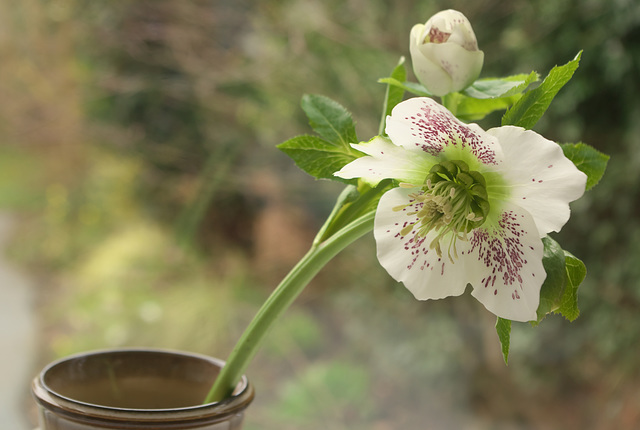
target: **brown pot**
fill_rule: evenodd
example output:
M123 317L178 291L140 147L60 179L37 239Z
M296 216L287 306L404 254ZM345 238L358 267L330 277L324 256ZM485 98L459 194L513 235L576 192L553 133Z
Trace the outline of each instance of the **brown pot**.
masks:
M230 398L215 403L201 404L224 362L214 358L190 353L151 349L119 349L90 352L73 356L54 362L47 366L33 382L33 393L39 408L40 430L138 429L158 429L241 430L245 410L253 400L254 389L245 376Z

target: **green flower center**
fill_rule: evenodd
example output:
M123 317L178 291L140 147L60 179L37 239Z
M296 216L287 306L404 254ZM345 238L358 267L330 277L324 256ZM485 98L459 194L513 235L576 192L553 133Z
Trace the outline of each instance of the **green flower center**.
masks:
M466 162L459 160L444 161L433 166L426 178L421 191L409 195L415 201L410 204L415 206L417 201L419 209L407 214L417 217L418 221L406 226L401 232L404 236L416 227L418 235L423 237L433 230L437 233L429 248L435 249L440 257L442 253L441 240L446 237L449 241L448 257L453 261L452 254L457 258L457 253L455 245L456 240L467 240L467 233L480 226L486 221L490 208L486 188L486 182L483 176L477 171L471 171ZM394 210L401 210L410 205L405 205Z

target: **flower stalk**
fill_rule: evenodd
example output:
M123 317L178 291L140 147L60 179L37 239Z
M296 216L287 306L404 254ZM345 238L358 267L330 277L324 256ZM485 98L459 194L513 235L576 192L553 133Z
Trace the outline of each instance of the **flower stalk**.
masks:
M206 398L205 403L219 401L230 396L251 361L257 352L272 325L288 308L317 273L335 256L350 244L372 230L375 211L371 210L361 215L329 237L321 242L315 241L308 252L293 268L285 277L263 305L240 338ZM339 212L334 210L327 220L324 226L330 226ZM328 230L323 227L320 232Z

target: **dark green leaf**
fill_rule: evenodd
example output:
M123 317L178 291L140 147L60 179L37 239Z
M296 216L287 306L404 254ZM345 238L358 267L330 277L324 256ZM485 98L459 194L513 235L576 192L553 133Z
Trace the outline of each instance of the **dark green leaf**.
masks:
M496 329L500 343L501 343L501 348L505 364L508 364L508 358L510 345L510 341L511 327L512 321L498 317L496 324Z
M564 250L566 265L566 286L560 301L560 305L555 312L560 314L570 321L575 320L579 315L579 311L577 301L577 292L580 285L587 275L586 267L583 262L568 252Z
M600 152L594 148L584 143L579 143L575 144L561 144L565 156L573 162L579 170L587 175L587 180L586 189L589 190L599 182L603 176L609 159L609 156Z
M526 129L531 129L543 115L558 92L571 78L578 67L581 55L580 51L575 59L562 66L557 66L552 69L542 83L535 89L528 92L513 105L505 114L502 119L502 125L513 125L522 127Z
M424 86L418 83L411 82L407 81L401 81L392 77L384 78L378 80L379 83L384 83L401 88L406 91L418 96L432 97L432 95Z
M565 255L563 250L557 242L546 235L542 240L544 246L543 259L543 265L547 276L541 288L540 297L540 303L537 312L537 320L531 322L535 327L547 314L557 309L564 291L566 282L565 263Z
M347 180L336 177L332 174L340 169L363 154L355 150L348 145L340 146L333 144L317 136L301 135L288 140L276 146L293 159L298 167L316 178L323 178L335 180L346 183L356 183L356 180Z
M501 98L511 96L522 93L531 83L535 82L539 79L539 75L535 71L528 74L522 74L501 78L495 78L481 79L476 81L469 87L463 91L464 95L472 98L479 99Z
M327 97L319 95L303 95L301 106L309 119L311 127L328 142L337 146L348 147L350 143L358 143L355 128L351 115L343 106Z

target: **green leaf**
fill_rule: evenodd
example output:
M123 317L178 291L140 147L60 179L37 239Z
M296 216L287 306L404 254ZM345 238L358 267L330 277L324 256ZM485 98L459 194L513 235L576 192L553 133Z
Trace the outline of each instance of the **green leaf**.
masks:
M301 104L309 120L311 127L328 142L337 146L348 147L350 143L358 143L354 125L351 114L341 105L335 101L327 97L319 95L307 95L303 96Z
M566 285L565 260L565 253L559 244L548 236L542 239L544 247L542 262L547 276L541 288L540 297L540 303L537 312L537 320L531 322L534 326L538 325L547 314L558 308L561 299Z
M324 96L316 95L305 95L302 99L302 107L309 119L311 126L321 137L307 135L297 136L282 143L277 147L291 157L300 168L316 178L325 178L351 184L356 184L357 180L347 180L336 177L332 175L350 162L363 155L349 145L357 142L355 127L350 113L338 103Z
M321 138L316 136L306 135L301 135L288 140L276 146L293 159L297 166L315 178L321 178L330 179L346 183L354 184L358 181L354 179L347 180L334 176L333 173L339 170L350 162L363 155L363 154L355 150L348 145L336 145Z
M498 317L496 324L496 329L499 340L501 344L501 348L504 360L508 366L508 358L510 345L510 341L511 327L512 321Z
M407 81L401 81L397 79L392 77L382 78L377 81L380 83L384 83L401 88L406 91L418 96L431 97L433 96L424 86L418 83L411 82Z
M547 236L542 239L544 244L543 263L547 276L542 286L540 296L540 304L537 311L537 320L530 323L536 327L548 313L552 312L561 314L571 322L579 316L579 310L577 304L577 289L586 276L586 268L583 262L568 252L563 250L557 242ZM508 358L510 343L511 321L498 317L496 324L496 329L500 342L505 363L508 364Z
M466 96L477 99L491 99L507 97L522 93L531 83L535 82L539 79L539 75L535 71L528 74L522 74L499 78L488 78L477 80L469 87L462 92Z
M488 114L497 110L503 110L514 104L522 95L519 94L508 97L496 98L486 98L482 99L469 97L465 97L460 100L456 108L456 117L463 121L477 121L482 119L488 115Z
M459 94L456 100L455 113L458 118L464 121L477 121L482 119L490 113L499 110L505 110L511 106L522 97L522 92L526 90L532 83L539 79L538 73L532 72L529 74L523 74L511 76L503 78L494 78L477 80L469 87Z
M564 250L566 265L566 285L563 294L561 298L559 308L553 312L563 315L568 321L574 321L579 315L579 311L577 301L577 292L580 285L586 277L587 270L583 262L568 252Z
M387 87L382 112L382 117L380 123L379 134L382 135L385 129L386 117L391 114L393 108L403 100L405 90L401 87L393 85L387 84ZM401 57L399 62L392 72L390 78L400 82L405 81L407 75L404 63L406 58Z
M573 60L562 66L557 66L552 69L542 83L535 89L528 92L513 105L505 114L502 119L502 125L513 125L522 127L526 129L531 129L543 115L558 92L571 78L578 67L582 51Z
M606 169L607 163L610 157L600 152L594 148L584 143L578 143L574 144L560 144L566 157L574 163L578 169L587 175L586 190L589 190L599 182L603 176Z

